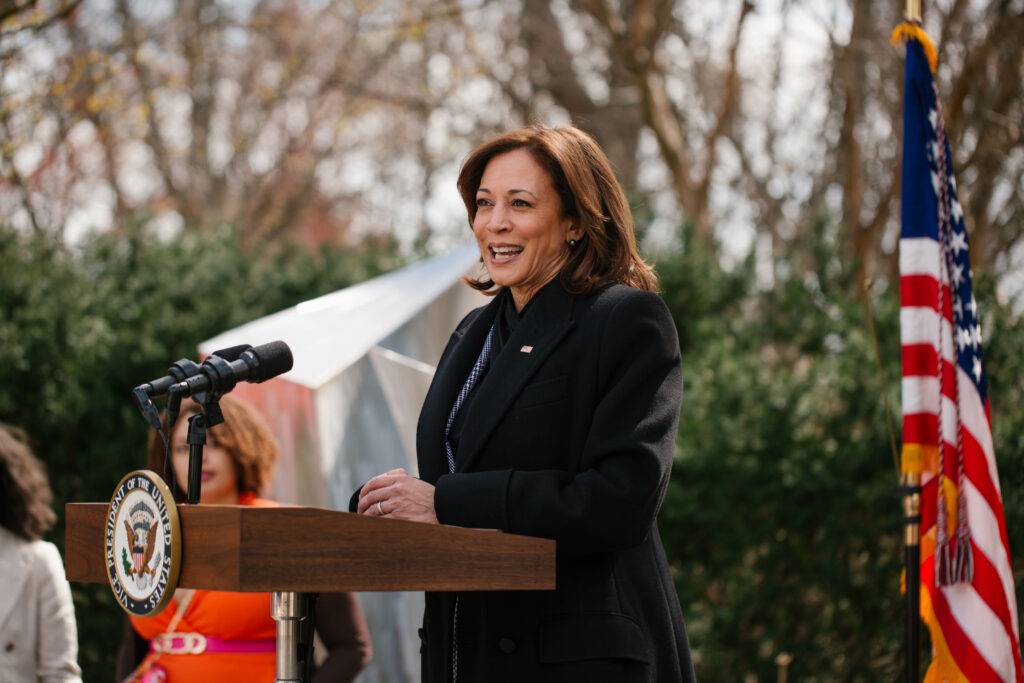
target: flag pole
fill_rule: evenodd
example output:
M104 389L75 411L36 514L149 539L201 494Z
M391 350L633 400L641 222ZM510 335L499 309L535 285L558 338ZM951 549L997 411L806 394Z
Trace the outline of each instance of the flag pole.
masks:
M907 21L916 22L921 20L921 0L907 0L906 5L906 17Z
M920 472L908 471L903 474L900 490L904 515L905 573L906 595L906 620L905 629L907 653L906 662L906 683L919 683L920 679L919 645L920 639L920 499Z
M915 460L903 453L903 474L899 490L901 494L904 519L906 613L905 622L905 637L907 650L905 675L907 683L920 683L920 525L921 521L920 504L921 485L920 462L907 462ZM921 0L906 0L905 21L920 25L921 21Z
M916 451L904 451L902 458L897 454L896 441L885 386L885 378L871 304L871 279L865 279L863 283L868 322L874 344L877 365L882 388L883 402L888 423L895 467L899 484L895 493L901 496L904 518L906 613L905 635L907 648L906 673L906 683L919 683L920 581L920 481L921 463L919 457L915 458Z

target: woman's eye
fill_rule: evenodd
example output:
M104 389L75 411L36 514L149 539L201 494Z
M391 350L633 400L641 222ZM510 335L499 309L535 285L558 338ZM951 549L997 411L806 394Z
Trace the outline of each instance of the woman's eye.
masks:
M173 452L179 454L188 453L190 448L188 444L180 444L173 447Z
M490 204L489 200L486 199L481 197L476 199L476 206L478 207L482 207L489 206Z
M523 207L528 207L531 205L527 201L520 199L514 199L511 203L512 206Z

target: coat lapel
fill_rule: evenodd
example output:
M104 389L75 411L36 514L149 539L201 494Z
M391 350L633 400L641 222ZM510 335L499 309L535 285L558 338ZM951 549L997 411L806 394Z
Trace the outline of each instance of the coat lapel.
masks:
M21 550L27 543L0 526L0 576L5 577L5 587L0 593L0 627L6 623L15 605L21 598L25 583L28 579L28 573L21 557Z
M449 356L438 365L422 409L417 434L417 449L420 454L420 477L432 483L442 474L447 472L444 448L445 428L448 416L457 395L469 374L478 356L495 317L499 302L496 297L467 328L458 333Z
M515 330L497 358L492 358L490 368L478 388L466 416L466 425L456 458L456 471L462 472L470 468L490 436L524 387L572 327L572 296L565 292L557 278L538 292L529 312ZM483 343L482 334L473 358L465 368L458 385L464 381ZM455 396L453 391L449 407Z

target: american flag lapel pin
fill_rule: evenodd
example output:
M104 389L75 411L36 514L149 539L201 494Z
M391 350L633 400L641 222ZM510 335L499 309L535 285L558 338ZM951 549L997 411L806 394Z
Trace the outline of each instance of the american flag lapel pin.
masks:
M524 354L528 354L531 353L534 347L530 345L524 345L520 348L520 352Z

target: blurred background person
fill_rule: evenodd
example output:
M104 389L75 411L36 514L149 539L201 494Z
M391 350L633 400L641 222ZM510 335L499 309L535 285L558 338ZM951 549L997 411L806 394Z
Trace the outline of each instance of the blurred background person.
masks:
M43 534L54 525L57 517L51 508L53 498L44 466L32 453L22 430L0 423L0 581L3 585L0 595L0 681L17 683L33 681L81 681L81 673L77 663L78 645L73 603L59 551L52 543L42 540Z
M150 681L165 680L170 683L257 681L273 681L275 674L275 646L276 622L272 619L270 593L244 593L178 588L172 601L159 615L143 618L130 616L119 655L117 680ZM265 422L253 407L228 395L219 399L225 422L207 429L207 441L203 454L200 504L276 506L275 502L257 497L267 487L279 450ZM348 683L372 658L369 632L356 596L350 593L322 593L315 605L315 629L326 655L313 677L314 683ZM169 445L179 502L184 502L188 473L189 447L186 441L189 417L201 411L198 404L188 401L173 428ZM164 469L164 449L161 441L151 438L147 467L162 476ZM184 638L175 634L203 634L207 646L199 654L181 653Z

